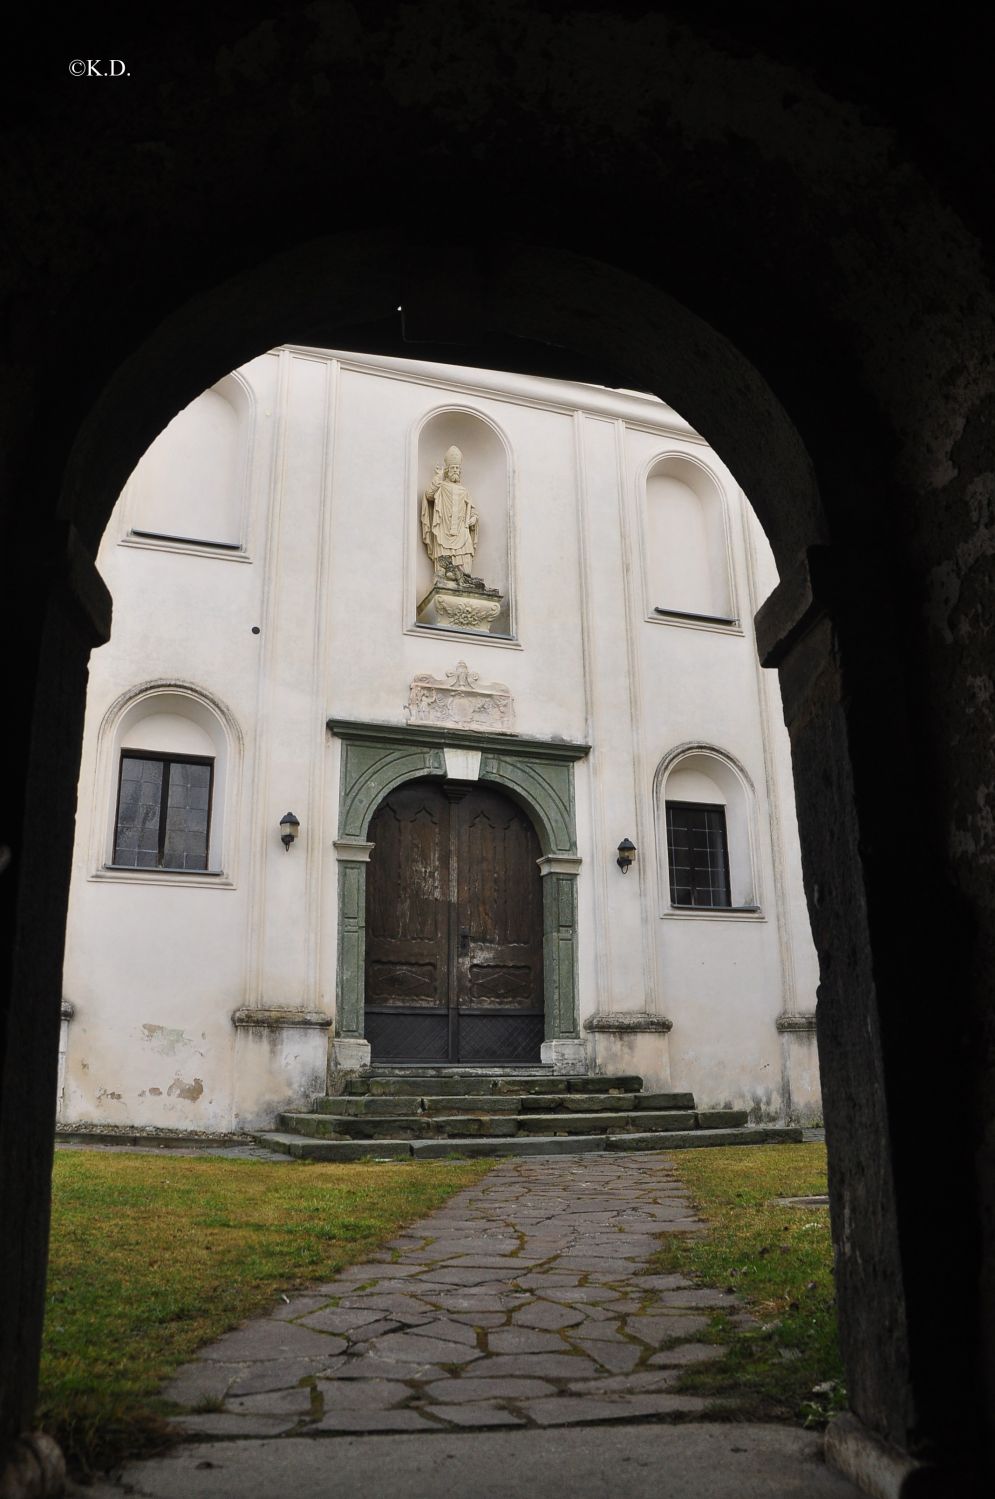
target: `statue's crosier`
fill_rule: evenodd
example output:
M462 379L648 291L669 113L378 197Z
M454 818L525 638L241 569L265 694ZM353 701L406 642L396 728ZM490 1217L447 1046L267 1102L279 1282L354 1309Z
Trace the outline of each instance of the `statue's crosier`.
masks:
M485 591L483 580L472 575L471 569L476 549L479 520L468 490L461 481L463 458L461 450L454 445L447 449L441 466L435 468L432 480L422 497L421 520L423 540L433 564L436 579L456 584L458 588Z

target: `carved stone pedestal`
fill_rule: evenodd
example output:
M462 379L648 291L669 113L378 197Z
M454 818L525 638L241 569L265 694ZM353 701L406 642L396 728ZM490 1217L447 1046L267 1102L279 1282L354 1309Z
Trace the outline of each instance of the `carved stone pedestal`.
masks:
M416 615L418 623L460 630L488 633L501 611L503 597L492 590L474 590L457 588L451 583L437 582L419 604Z

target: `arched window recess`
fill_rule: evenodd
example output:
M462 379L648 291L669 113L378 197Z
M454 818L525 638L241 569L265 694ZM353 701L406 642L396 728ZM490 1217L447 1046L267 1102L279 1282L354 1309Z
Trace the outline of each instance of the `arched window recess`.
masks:
M234 841L242 740L231 714L203 691L184 684L160 682L121 697L106 714L100 731L96 760L91 878L145 882L209 884L233 887Z
M740 919L763 919L757 852L756 805L753 784L743 767L729 755L708 745L682 745L663 760L655 778L655 804L660 887L663 898L662 916L729 917Z
M643 485L645 588L648 618L660 622L739 631L740 626L735 604L731 547L725 496L717 477L699 460L684 453L669 453L654 460L648 467Z

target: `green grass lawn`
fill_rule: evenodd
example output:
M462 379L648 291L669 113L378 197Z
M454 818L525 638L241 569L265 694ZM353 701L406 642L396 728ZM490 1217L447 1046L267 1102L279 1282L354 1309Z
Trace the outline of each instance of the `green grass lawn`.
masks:
M710 1229L704 1234L673 1236L654 1261L658 1270L686 1272L708 1285L733 1291L760 1320L756 1330L735 1329L727 1312L717 1312L703 1340L726 1346L722 1360L687 1369L678 1389L735 1401L736 1413L747 1419L791 1421L819 1427L846 1403L838 1345L828 1208L777 1206L773 1199L826 1193L826 1158L824 1144L800 1145L741 1147L675 1152L672 1160Z
M57 1152L54 1169L52 1234L38 1424L60 1442L74 1471L84 1474L163 1444L167 1433L155 1392L164 1379L199 1347L253 1314L266 1311L280 1293L326 1278L394 1236L400 1227L434 1209L456 1191L479 1180L493 1163L476 1161L327 1165L73 1150Z

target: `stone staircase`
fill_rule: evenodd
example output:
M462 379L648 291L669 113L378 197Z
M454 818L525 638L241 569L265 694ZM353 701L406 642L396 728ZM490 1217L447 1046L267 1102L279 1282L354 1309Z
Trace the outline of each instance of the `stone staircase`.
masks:
M800 1128L748 1125L745 1110L697 1110L691 1093L646 1093L638 1076L553 1076L551 1068L424 1068L396 1066L371 1069L370 1074L347 1080L342 1095L315 1098L312 1111L280 1114L277 1129L252 1135L259 1144L300 1158L331 1162L363 1159L430 1159L452 1155L515 1156L801 1142Z

